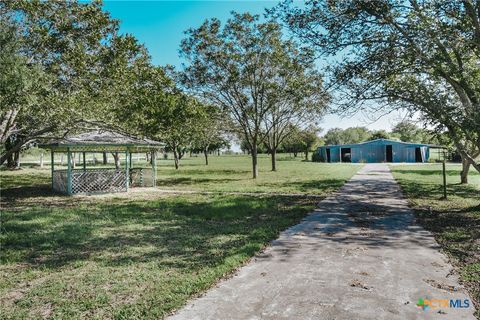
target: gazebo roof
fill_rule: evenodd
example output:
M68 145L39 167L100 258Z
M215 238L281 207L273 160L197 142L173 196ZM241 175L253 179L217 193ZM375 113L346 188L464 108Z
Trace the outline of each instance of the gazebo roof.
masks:
M99 129L79 134L74 136L70 136L60 139L53 140L45 144L38 145L40 148L49 149L58 152L64 152L68 151L75 152L92 152L115 151L144 152L162 149L165 145L164 143L143 138L139 138L124 134L108 130L103 130Z

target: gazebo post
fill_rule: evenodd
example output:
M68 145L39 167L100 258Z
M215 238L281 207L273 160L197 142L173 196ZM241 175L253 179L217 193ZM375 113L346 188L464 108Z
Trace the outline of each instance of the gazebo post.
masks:
M154 151L151 153L152 161L152 167L153 183L153 187L156 187L156 180L157 176L156 167L156 151Z
M72 157L71 153L70 148L67 148L67 194L70 195L72 194L72 163L71 159Z
M86 169L86 154L87 153L83 152L83 170L85 173Z
M52 147L51 152L51 181L52 189L54 189L54 151Z
M128 147L125 152L126 158L125 168L126 176L126 191L130 190L129 189L129 184L130 180L129 173L129 163L131 158L131 154L129 152Z

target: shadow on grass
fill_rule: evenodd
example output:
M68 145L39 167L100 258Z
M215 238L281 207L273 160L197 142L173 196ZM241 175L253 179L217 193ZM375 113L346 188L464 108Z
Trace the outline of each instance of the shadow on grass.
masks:
M56 269L75 262L92 259L106 265L120 265L135 262L146 262L154 260L163 266L179 268L197 269L222 263L230 256L241 255L247 257L252 255L282 230L299 221L313 206L313 200L295 200L276 197L262 197L253 199L249 197L232 196L228 197L200 197L192 198L178 197L146 202L134 202L119 204L110 203L70 208L44 208L28 210L23 212L5 212L2 216L2 233L4 237L2 245L2 262L28 264L34 267Z
M221 178L201 178L179 177L178 178L172 177L159 177L156 183L157 187L167 186L167 187L171 186L188 185L193 185L213 183L223 183L231 181L237 181L241 179Z
M248 174L252 172L250 170L230 169L213 169L207 170L193 169L189 169L181 168L177 171L171 171L168 173L177 174L199 175L222 175L243 174ZM159 173L163 173L160 170Z
M337 189L343 185L346 180L338 179L321 179L315 180L302 181L292 182L288 183L289 186L294 186L302 192L323 193L332 191Z
M457 259L463 264L476 263L480 260L480 255L476 243L480 238L480 205L456 210L452 209L446 210L435 210L417 209L417 219L426 229L435 233L437 239L445 250Z
M3 189L1 191L1 197L7 202L13 202L16 200L27 199L25 198L41 197L57 195L51 188L51 186L44 184L45 185L24 186L15 188Z
M443 197L443 186L438 183L422 183L418 181L410 179L406 179L399 177L401 178L397 178L401 185L403 190L409 195L416 198L424 198L428 199L437 200ZM461 198L476 199L480 199L480 193L476 187L472 185L452 184L447 184L447 195L451 196L453 195Z
M437 170L433 169L429 169L419 168L418 170L412 169L405 169L393 168L392 170L395 172L402 174L416 174L424 176L437 176L442 175L442 169L441 165L439 165ZM458 169L447 169L445 173L449 176L459 176L460 173Z

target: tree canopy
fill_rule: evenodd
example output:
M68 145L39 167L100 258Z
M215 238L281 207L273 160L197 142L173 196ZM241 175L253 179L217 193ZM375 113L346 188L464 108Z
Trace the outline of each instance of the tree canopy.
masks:
M257 162L258 145L267 139L273 156L273 151L284 138L289 122L304 118L306 110L310 110L310 117L320 112L325 104L325 97L321 77L313 67L313 53L300 47L290 40L283 39L281 26L273 21L260 22L260 17L247 14L234 13L224 26L216 19L207 20L199 28L188 30L186 39L182 41L181 50L182 55L189 62L184 71L183 83L190 89L195 91L210 103L216 105L225 110L243 136L245 142L248 146L252 159L252 170L254 179L258 175Z
M367 128L363 127L352 127L347 129L333 128L328 130L324 136L325 144L330 145L336 145L343 144L356 143L363 142L370 139L371 133Z
M339 110L377 109L387 111L397 107L417 112L439 132L446 130L465 160L480 172L480 164L476 159L480 145L480 2L468 0L450 1L397 1L393 0L361 1L348 0L335 2L327 1L306 1L304 6L297 6L291 1L285 1L275 11L296 35L322 55L332 57L333 64L330 69L331 82L330 87L337 92Z
M8 42L8 50L2 50L1 69L5 70L4 66L13 65L19 71L17 79L8 79L9 75L2 72L2 80L10 83L2 93L2 101L0 113L2 141L6 141L0 160L1 165L22 147L36 139L63 135L79 127L79 124L93 121L107 121L112 118L109 106L113 106L122 87L111 86L119 79L125 78L124 69L120 61L127 61L127 65L133 64L135 60L149 60L146 50L131 36L118 34L118 21L111 18L107 12L103 11L100 2L26 1L5 1L0 3L2 41Z

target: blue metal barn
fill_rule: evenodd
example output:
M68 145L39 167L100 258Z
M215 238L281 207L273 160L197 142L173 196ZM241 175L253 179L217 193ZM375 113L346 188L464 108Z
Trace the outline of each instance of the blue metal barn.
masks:
M356 144L336 145L330 145L319 147L316 152L321 162L346 162L359 163L363 162L367 163L390 162L408 162L412 163L419 162L427 162L430 156L430 145L426 144L410 143L384 139L379 139Z

